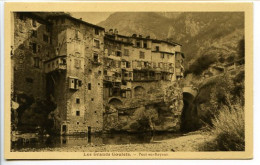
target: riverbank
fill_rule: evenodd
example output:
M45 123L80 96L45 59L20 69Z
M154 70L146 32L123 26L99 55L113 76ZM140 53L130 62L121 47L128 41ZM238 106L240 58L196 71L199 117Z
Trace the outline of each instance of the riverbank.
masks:
M27 152L25 151L32 152L78 152L143 152L141 151L148 152L174 152L187 151L191 152L195 151L199 151L203 150L203 145L213 140L212 136L205 132L198 131L196 132L192 132L179 137L160 141L154 141L150 143L138 144L130 144L114 145L116 144L110 145L95 145L91 144L85 145L80 145L68 147L54 148L29 149L23 149L19 151L23 152Z

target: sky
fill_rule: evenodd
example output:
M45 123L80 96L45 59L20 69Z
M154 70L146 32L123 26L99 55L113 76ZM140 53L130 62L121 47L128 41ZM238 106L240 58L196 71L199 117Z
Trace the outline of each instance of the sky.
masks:
M82 20L93 24L97 24L102 21L106 20L112 12L71 12L71 15L74 17L80 19L78 18L82 18Z

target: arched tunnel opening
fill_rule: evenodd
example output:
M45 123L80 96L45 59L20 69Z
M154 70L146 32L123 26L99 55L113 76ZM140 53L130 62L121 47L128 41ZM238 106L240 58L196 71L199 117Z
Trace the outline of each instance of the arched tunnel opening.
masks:
M194 102L195 97L191 94L187 92L184 92L183 95L183 102L184 104L181 116L181 128L180 128L182 132L186 132L195 130L198 128L197 119L198 121L196 107L195 105Z

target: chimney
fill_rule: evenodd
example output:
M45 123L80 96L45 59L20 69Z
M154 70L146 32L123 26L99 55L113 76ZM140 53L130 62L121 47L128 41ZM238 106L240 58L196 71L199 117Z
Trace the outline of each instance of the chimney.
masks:
M137 35L135 34L133 34L132 37L137 37Z
M110 35L113 35L113 29L110 29L109 32Z
M118 34L118 30L116 29L114 29L115 36L116 35Z
M82 20L82 18L78 18L81 20Z

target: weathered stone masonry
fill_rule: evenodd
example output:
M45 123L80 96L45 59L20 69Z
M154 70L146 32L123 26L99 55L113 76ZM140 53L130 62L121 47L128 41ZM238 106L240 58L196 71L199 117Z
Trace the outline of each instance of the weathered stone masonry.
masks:
M65 14L61 15L55 15L44 18L32 13L13 13L14 33L14 37L12 61L14 77L13 76L14 95L22 93L41 99L53 99L57 105L55 121L55 129L61 134L68 134L119 130L134 131L137 122L143 118L146 118L149 126L152 130L177 130L176 122L178 117L174 117L174 113L168 111L169 107L165 103L164 96L169 86L179 79L183 77L183 56L180 44L135 35L131 36L127 36L119 35L116 30L110 30L106 33L104 28L88 23ZM178 99L181 105L181 98Z

